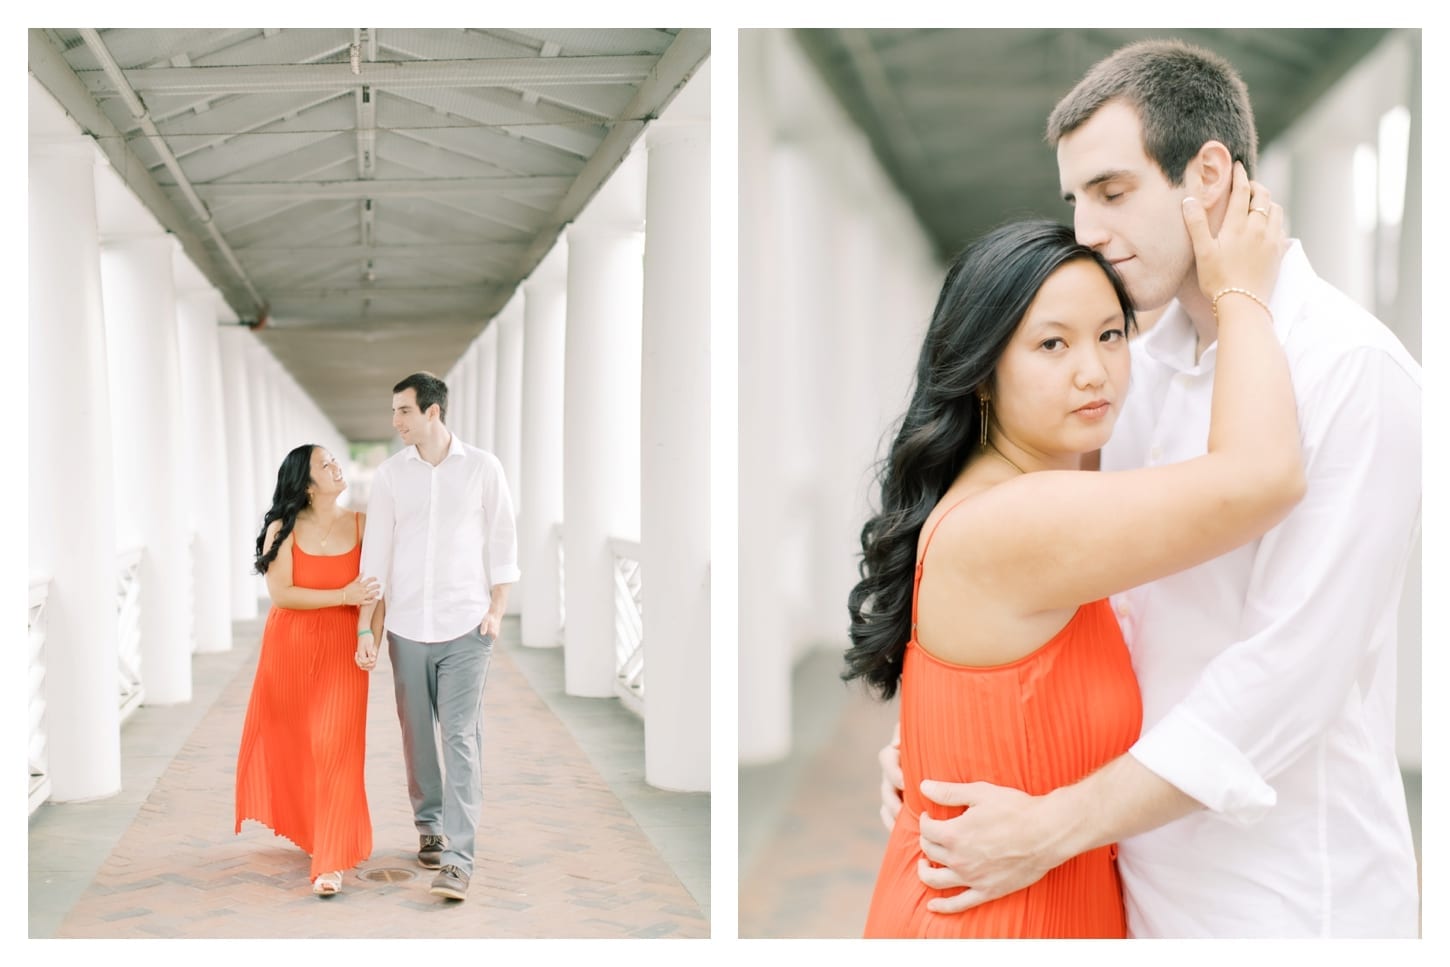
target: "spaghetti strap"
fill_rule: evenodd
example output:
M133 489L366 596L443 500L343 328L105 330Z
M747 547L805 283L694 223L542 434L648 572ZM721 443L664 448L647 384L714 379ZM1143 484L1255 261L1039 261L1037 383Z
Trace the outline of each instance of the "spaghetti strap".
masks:
M928 534L927 539L917 560L914 574L911 613L911 640L915 640L918 617L918 600L920 583L925 557L935 533L945 518L970 497L964 497L953 504L940 516Z
M924 561L927 552L931 541L940 525L954 510L970 499L970 495L959 500L952 505L941 515L933 526L922 549L921 555L917 562L919 568Z

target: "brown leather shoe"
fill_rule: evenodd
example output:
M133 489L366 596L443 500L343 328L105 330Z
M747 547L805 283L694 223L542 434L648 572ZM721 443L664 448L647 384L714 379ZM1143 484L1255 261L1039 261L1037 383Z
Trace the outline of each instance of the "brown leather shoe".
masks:
M439 873L433 880L429 891L432 895L439 896L461 901L465 899L469 883L469 878L459 867L452 865L442 866Z
M440 869L441 859L445 841L444 836L424 834L420 836L420 844L418 852L418 861L421 866L428 869Z

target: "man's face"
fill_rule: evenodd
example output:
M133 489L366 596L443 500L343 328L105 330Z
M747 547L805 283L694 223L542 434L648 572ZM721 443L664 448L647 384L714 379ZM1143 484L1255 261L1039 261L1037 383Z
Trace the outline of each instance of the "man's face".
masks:
M1099 251L1118 270L1137 309L1152 310L1167 304L1192 277L1194 266L1192 246L1182 216L1182 200L1189 192L1188 182L1175 188L1144 150L1141 126L1136 110L1122 101L1108 101L1085 123L1058 141L1057 155L1062 193L1074 208L1074 225L1078 242Z
M392 426L399 434L404 445L413 445L423 440L428 428L429 418L419 410L414 389L408 388L394 395L392 405Z

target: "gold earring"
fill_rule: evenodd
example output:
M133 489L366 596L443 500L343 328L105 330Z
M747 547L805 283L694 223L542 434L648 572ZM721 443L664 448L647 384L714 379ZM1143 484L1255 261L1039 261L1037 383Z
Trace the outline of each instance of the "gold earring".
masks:
M986 450L988 443L988 424L989 420L990 404L988 399L984 397L979 397L980 433L980 442L979 449Z

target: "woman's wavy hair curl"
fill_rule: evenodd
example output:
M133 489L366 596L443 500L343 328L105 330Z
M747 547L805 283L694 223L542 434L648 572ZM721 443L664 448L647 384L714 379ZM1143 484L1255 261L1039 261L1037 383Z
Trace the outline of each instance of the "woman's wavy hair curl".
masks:
M309 505L308 487L312 484L311 469L311 456L317 445L305 444L292 449L284 459L279 469L271 506L265 514L255 550L255 573L265 575L284 541L294 529L298 513ZM268 528L276 520L282 520L282 525L272 546L264 552Z
M998 227L969 246L950 264L919 355L911 398L886 458L879 465L880 510L861 529L860 579L848 597L851 645L845 656L844 680L863 679L886 700L897 690L911 629L911 604L918 541L922 524L976 451L981 432L978 391L991 385L995 369L1024 315L1048 276L1066 263L1085 258L1099 265L1112 283L1130 332L1135 326L1132 304L1118 275L1100 254L1076 241L1072 228L1045 220L1029 220Z

